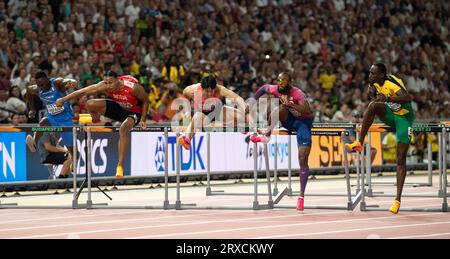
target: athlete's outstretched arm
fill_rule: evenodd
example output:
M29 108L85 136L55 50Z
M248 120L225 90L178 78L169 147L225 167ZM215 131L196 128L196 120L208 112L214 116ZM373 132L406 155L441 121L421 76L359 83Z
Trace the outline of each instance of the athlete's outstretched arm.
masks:
M256 92L253 97L248 99L248 103L246 108L246 112L249 112L250 106L251 106L255 105L257 100L262 96L268 93L270 85L266 85L268 84L261 86Z
M77 85L77 81L73 79L70 79L58 78L54 80L56 88L60 91L66 91L72 89L74 89Z
M99 83L92 85L86 87L73 92L57 100L56 103L57 106L63 106L64 102L68 101L72 99L76 99L81 97L83 96L105 91L107 86L106 85L103 81L99 82Z
M286 97L280 97L280 101L285 105L288 107L295 109L297 111L302 114L308 114L312 112L312 110L308 100L304 99L300 101L297 103L293 101L289 101Z
M143 129L146 128L146 118L148 109L149 101L148 96L144 89L141 85L136 83L133 87L133 93L142 103L142 110L141 115L140 124Z
M387 100L388 102L403 103L407 103L412 101L412 97L411 96L406 90L402 89L401 89L395 93L397 96L388 97Z
M187 86L183 91L183 95L188 98L191 99L195 98L194 97L195 91L197 90L198 86L198 84L192 84L194 85Z
M222 97L234 99L239 105L241 110L244 111L246 110L246 104L242 97L237 94L231 90L230 90L225 87L221 85L217 85L219 92Z
M254 96L255 99L257 100L263 95L269 92L269 85L264 85L260 87L256 92Z

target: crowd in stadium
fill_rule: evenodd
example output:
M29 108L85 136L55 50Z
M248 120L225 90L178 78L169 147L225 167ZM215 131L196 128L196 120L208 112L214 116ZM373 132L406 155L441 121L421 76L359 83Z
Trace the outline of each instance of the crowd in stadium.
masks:
M185 86L198 82L204 74L214 73L222 84L247 99L264 83L273 83L280 71L290 71L297 86L307 93L315 111L315 121L326 122L330 121L347 122L363 113L368 102L368 71L371 64L380 61L388 66L389 71L402 79L412 97L417 120L437 120L450 117L450 62L449 58L450 46L450 1L392 0L335 0L331 1L281 0L118 0L114 1L98 0L40 0L34 1L10 0L0 2L0 123L36 123L37 119L27 119L25 98L26 86L34 83L34 74L41 70L53 77L77 79L79 88L99 82L107 69L135 76L144 87L149 95L150 103L148 120L158 122L170 120L175 112L170 110L170 102L181 94ZM88 96L74 102L72 106L76 114L84 112L86 100L97 96ZM42 104L36 99L34 104L38 111Z

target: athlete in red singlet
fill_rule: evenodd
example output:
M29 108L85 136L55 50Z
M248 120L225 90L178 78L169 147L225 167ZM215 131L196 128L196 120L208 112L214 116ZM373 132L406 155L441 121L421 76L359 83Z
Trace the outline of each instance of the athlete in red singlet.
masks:
M190 149L190 142L195 133L195 129L200 129L205 125L216 119L224 121L225 123L238 122L245 122L245 116L248 110L246 108L247 106L243 98L225 87L217 84L216 79L213 75L209 75L209 76L202 78L200 83L194 84L186 87L183 92L184 96L192 100L194 108L194 113L191 121L187 128L185 136L180 136L177 141L186 149ZM237 103L239 107L238 109L224 105L222 107L222 101L218 98L221 98L224 97Z
M138 82L138 80L131 76L119 76L113 71L108 71L104 77L104 80L96 84L78 90L56 101L56 105L61 106L68 100L79 98L84 95L89 95L97 93L105 93L110 99L92 99L87 101L86 106L87 110L92 116L94 121L98 121L101 114L111 119L122 122L119 133L120 135L118 146L119 158L116 170L116 178L123 178L123 163L130 140L130 133L133 127L140 122L141 128L146 128L146 118L148 107L148 97L142 86Z

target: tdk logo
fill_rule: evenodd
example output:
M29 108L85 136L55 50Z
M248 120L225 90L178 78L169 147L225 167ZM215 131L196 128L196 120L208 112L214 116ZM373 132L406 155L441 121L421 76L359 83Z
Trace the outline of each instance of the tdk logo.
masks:
M164 171L164 161L165 157L164 150L164 138L162 137L158 137L155 153L155 166L158 172Z
M25 137L25 133L5 133L0 135L0 156L1 160L0 175L0 182L22 181L26 181L26 160Z
M205 165L202 156L200 152L201 151L204 138L204 136L196 136L191 141L191 146L189 151L180 146L180 151L181 171L198 170L205 170ZM155 165L158 172L163 172L165 168L164 167L164 161L165 157L164 150L164 137L158 137L158 138L155 150ZM176 170L176 151L176 137L171 135L168 139L168 147L169 157L172 162L171 165L171 170L174 171Z

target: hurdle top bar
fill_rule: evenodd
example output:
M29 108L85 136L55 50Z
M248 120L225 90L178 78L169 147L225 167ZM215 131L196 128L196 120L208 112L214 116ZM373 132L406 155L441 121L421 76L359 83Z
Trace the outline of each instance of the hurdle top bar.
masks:
M81 131L81 126L0 126L0 132L52 132L72 132L74 128L75 128L77 132Z
M119 132L120 126L79 125L71 126L36 126L23 125L19 126L0 126L0 132L72 132L74 127L77 132L86 131L88 126L92 132ZM349 123L313 123L312 132L313 135L341 135L343 131L355 130L360 131L361 125ZM203 128L203 132L253 132L251 131L266 129L267 125L263 124L236 126L225 124L216 123ZM444 127L448 133L450 131L450 122L440 124L432 123L414 123L412 127L415 132L441 132ZM134 132L162 132L167 128L168 132L178 129L183 132L186 128L186 126L157 125L153 126L148 126L143 129L139 127L135 127L131 130ZM390 127L384 124L374 124L369 128L369 132L395 132L395 128ZM287 131L279 131L279 135L287 135Z

